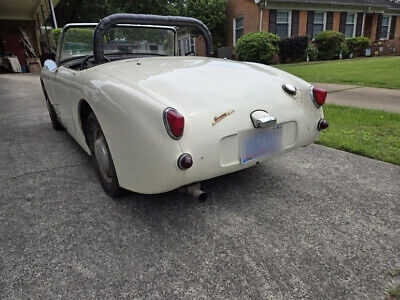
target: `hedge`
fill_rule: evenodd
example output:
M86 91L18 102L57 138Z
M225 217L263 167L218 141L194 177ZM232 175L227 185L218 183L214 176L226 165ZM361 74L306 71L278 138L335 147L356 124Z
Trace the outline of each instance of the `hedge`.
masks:
M336 58L338 58L343 45L344 45L346 38L344 34L339 32L331 31L322 31L315 37L314 42L319 54L319 58L323 60L330 60Z
M319 56L318 49L315 47L311 45L306 49L305 53L306 57L306 60L308 56L309 61L314 61L318 60Z
M235 50L235 54L239 60L267 64L271 63L274 56L278 54L279 50L279 45L280 39L278 36L268 32L258 32L254 33L250 33L243 36L238 40Z
M350 53L351 53L355 56L364 56L365 54L365 50L370 47L371 42L370 42L369 38L365 37L358 37L354 38L351 38L346 40L346 44L348 48Z
M297 62L304 61L306 56L306 52L309 42L308 36L298 36L290 38L286 38L281 41L279 45L280 53L280 59L282 63L291 62Z

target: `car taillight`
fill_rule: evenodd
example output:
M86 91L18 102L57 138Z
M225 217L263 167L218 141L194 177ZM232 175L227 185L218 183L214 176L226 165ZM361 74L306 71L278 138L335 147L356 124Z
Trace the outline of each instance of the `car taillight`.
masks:
M321 107L325 102L327 96L327 92L326 90L314 87L311 87L311 97L316 107Z
M178 159L178 166L181 170L185 170L191 168L193 164L193 160L191 155L187 153L183 153Z
M171 138L178 140L179 139L183 136L184 128L184 118L178 111L173 108L168 108L164 110L163 117L164 124L168 133L169 134Z

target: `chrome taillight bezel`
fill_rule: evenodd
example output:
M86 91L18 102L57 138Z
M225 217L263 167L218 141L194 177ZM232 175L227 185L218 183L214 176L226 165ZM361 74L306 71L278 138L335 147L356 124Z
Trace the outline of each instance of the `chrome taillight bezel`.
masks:
M310 95L313 102L316 107L318 108L322 107L316 102L314 95L314 86L311 86L310 89Z
M325 97L324 103L321 106L316 100L314 94L314 88L316 87L312 86L310 88L310 95L312 100L314 104L317 108L320 108L325 104L327 95ZM319 89L319 90L323 90L326 94L327 93L327 91L323 89Z
M165 109L163 113L163 120L164 126L168 134L171 138L175 140L180 140L183 136L184 132L184 128L181 136L175 136L171 129L167 120L167 115L169 111L173 111L181 115L177 110L171 107L169 107ZM183 115L182 117L184 118Z

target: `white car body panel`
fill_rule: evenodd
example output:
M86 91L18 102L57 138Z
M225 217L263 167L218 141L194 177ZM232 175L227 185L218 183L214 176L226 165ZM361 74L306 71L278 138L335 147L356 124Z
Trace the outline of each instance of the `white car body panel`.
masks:
M239 159L240 138L246 132L263 129L255 129L249 116L253 111L262 109L274 116L282 127L282 153L310 144L318 138L317 122L323 117L322 109L315 106L310 95L310 84L292 75L265 65L202 57L148 57L150 58L129 59L103 64L81 71L76 71L60 66L54 75L43 69L41 75L52 102L58 109L62 122L68 131L86 152L90 153L82 129L79 110L82 98L88 102L98 119L108 143L121 187L140 193L150 194L166 192L184 185L229 173L253 166L270 158L265 156L242 165ZM162 120L162 113L168 107L173 107L185 117L185 127L183 137L179 140L174 140L168 135ZM180 170L177 165L178 157L184 153L190 153L193 158L193 166L187 170ZM282 90L282 85L288 83L297 87L297 95L291 96ZM229 111L234 111L213 126L213 119Z

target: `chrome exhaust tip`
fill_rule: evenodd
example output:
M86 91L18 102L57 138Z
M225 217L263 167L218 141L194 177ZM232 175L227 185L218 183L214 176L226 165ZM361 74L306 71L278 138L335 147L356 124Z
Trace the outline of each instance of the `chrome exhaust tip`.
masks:
M183 187L179 189L179 191L184 192L190 195L194 198L200 202L203 202L207 200L208 198L208 194L202 190L201 191L201 187L200 183L195 183Z

